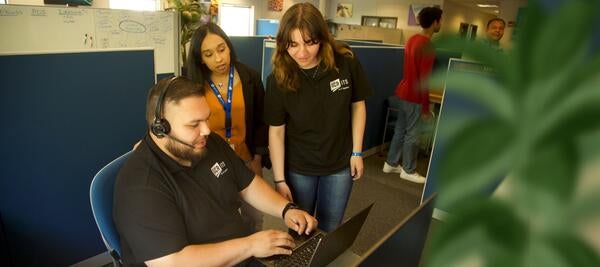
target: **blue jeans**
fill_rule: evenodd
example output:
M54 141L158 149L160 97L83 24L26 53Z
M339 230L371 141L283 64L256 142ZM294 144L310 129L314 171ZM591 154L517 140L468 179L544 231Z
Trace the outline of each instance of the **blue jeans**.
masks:
M402 100L396 96L388 97L388 100L390 107L398 110L394 133L386 161L390 166L397 166L402 156L402 167L406 173L414 173L416 169L416 164L418 147L419 121L421 114L421 104L414 103Z
M316 218L318 221L318 228L324 231L329 232L335 229L342 221L344 213L351 191L353 183L349 167L339 172L324 176L308 176L288 171L287 178L287 182L295 202L298 206L314 216L316 208Z

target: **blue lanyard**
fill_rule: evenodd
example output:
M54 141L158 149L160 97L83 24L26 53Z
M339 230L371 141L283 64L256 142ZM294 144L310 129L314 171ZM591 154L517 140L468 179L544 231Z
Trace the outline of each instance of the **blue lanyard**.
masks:
M218 89L210 78L207 80L213 92L218 99L222 106L225 112L225 122L226 138L229 143L231 136L231 108L233 89L234 71L234 67L232 64L230 67L227 94L227 102L224 101Z

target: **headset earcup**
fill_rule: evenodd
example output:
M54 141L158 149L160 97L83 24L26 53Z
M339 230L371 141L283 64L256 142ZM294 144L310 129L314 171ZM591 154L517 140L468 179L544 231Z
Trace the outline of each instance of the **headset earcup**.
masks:
M151 126L151 130L153 134L159 138L160 138L164 137L169 134L170 130L170 126L169 122L165 119L156 119Z

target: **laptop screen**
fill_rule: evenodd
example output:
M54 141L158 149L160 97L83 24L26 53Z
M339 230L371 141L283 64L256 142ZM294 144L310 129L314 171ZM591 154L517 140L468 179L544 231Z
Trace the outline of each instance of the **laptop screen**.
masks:
M425 244L431 221L434 205L435 194L428 199L405 219L392 229L389 233L366 252L360 266L386 266L409 267L418 267Z

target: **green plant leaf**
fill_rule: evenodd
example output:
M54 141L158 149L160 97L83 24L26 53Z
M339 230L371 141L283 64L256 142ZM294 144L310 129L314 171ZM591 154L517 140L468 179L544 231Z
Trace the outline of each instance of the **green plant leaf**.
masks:
M582 50L578 51L574 51L571 61L564 65L561 71L546 79L533 81L530 85L530 87L525 93L523 105L524 103L525 112L533 117L544 116L550 106L557 104L563 100L562 98L572 93L574 88L582 81L580 80L576 80L576 74L581 72L582 70L581 66L584 58L585 51Z
M600 74L583 83L579 88L573 88L571 94L565 97L565 99L556 106L548 110L544 116L539 118L539 120L531 130L532 134L532 139L536 141L536 146L539 146L561 140L568 140L576 138L585 132L600 127L597 118L600 118L600 89Z
M514 90L522 90L527 87L532 76L531 72L532 68L531 56L535 49L536 48L532 45L537 38L540 32L540 28L545 22L547 18L544 8L540 5L539 0L530 0L524 8L524 13L522 21L519 22L519 29L518 42L515 43L514 48L511 53L515 63L510 66L514 69L514 82L508 85Z
M431 243L431 252L426 260L427 266L435 267L440 266L463 266L464 261L473 256L487 266L518 266L522 259L528 233L527 228L510 207L504 203L493 199L485 199L480 201L465 202L451 213L449 219L437 225L432 234Z
M510 94L508 94L506 89L490 78L475 74L465 73L455 73L449 74L445 77L440 73L436 73L431 77L432 83L437 84L443 83L445 80L447 90L453 90L453 91L466 96L480 104L485 106L498 117L510 123L515 122L515 114L516 108L513 103L514 101Z
M497 51L488 45L478 41L470 41L451 35L445 35L436 40L436 46L451 51L460 51L463 56L481 63L492 68L497 74L499 80L505 82L513 78L514 76L514 70L511 66L512 64L509 57L505 54Z
M577 237L566 233L560 233L548 239L549 242L555 249L556 254L562 257L569 265L567 266L588 267L595 267L600 266L600 258L596 252L587 244Z
M483 248L489 242L485 240L484 234L480 229L469 228L471 229L461 229L460 235L454 237L450 240L438 240L433 243L430 254L425 255L423 266L434 267L445 267L464 266L466 262L472 262L473 258L478 262L484 257L476 250ZM432 236L436 236L440 234L440 229L436 229L432 234Z
M576 201L571 205L569 217L570 217L573 223L578 224L584 223L590 220L600 218L600 209L597 207L600 202L600 190L596 190L576 199Z
M490 118L485 118L471 122L471 123L446 143L445 155L440 161L439 183L440 193L438 202L445 207L451 207L461 200L479 195L497 179L506 175L515 157L514 127L501 120Z
M178 9L178 10L183 8L184 4L179 0L173 0L168 2L177 9Z
M525 254L524 267L532 267L536 266L551 267L573 267L568 264L564 258L557 254L555 248L545 241L540 238L533 238L529 242L530 244Z
M520 214L528 217L530 226L538 233L550 233L568 230L572 226L567 219L569 214L568 210L577 181L579 166L578 154L575 145L571 142L557 142L534 150L531 158L523 159L519 169L512 174L515 182L509 202L515 205Z
M531 58L532 62L532 76L533 80L542 80L551 77L562 70L562 66L570 61L574 51L587 50L591 34L594 27L596 12L598 9L594 8L596 1L576 0L565 1L564 6L551 16L548 21L539 27L540 34L533 44L533 49Z
M545 144L535 149L535 156L529 159L523 169L521 178L527 182L527 186L543 191L557 198L561 203L566 203L572 199L573 193L578 180L579 160L578 154L575 146L573 142L555 142Z

